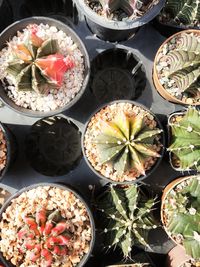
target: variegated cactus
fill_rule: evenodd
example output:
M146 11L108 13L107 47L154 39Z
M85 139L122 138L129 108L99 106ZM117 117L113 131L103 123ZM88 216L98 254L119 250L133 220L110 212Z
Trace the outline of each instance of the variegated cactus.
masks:
M170 79L174 80L178 89L181 94L188 93L193 96L199 98L200 96L200 41L199 43L200 37L194 34L183 33L178 40L176 49L168 53L166 60L169 65L169 69L165 73Z
M179 24L183 24L187 26L194 26L198 23L200 23L200 1L198 0L167 0L164 8L163 13L170 17L173 21Z
M18 239L20 240L21 244L20 250L22 254L28 250L30 253L29 255L30 259L33 263L37 261L38 258L43 258L43 266L52 266L53 258L60 256L66 256L68 253L68 247L71 239L70 234L68 231L69 226L66 221L67 220L61 217L60 211L57 210L49 212L44 208L39 208L34 216L26 216L22 226L18 233Z
M175 114L170 120L169 123L170 129L171 127L172 140L171 144L168 150L177 157L178 164L180 169L184 171L185 170L190 170L192 169L200 171L200 114L198 110L190 107L186 112L179 116ZM172 163L173 165L173 159ZM177 116L177 121L176 119ZM172 157L173 158L173 154Z
M37 25L29 25L28 29L29 33L26 43L20 44L13 46L10 45L11 53L11 57L8 62L7 73L14 77L16 88L19 90L31 91L33 90L39 93L46 93L53 87L59 88L62 84L64 77L65 72L74 66L74 62L68 57L66 58L61 54L59 52L57 40L51 39L44 40L40 38L37 34Z
M172 189L168 193L164 202L164 207L165 225L169 234L179 243L183 245L186 251L186 253L196 260L200 260L200 229L199 225L200 221L200 176L195 176L188 179L182 181Z
M114 169L117 173L120 176L127 171L135 169L139 175L145 175L145 161L151 157L155 158L160 157L159 151L159 147L155 143L156 139L162 131L162 130L155 127L153 129L149 127L145 124L146 114L144 111L139 114L131 115L126 113L123 111L116 115L113 121L101 121L101 134L97 136L94 142L97 147L98 152L99 162L102 165L109 162L112 163Z
M149 247L148 242L148 235L150 230L157 228L157 224L152 214L153 207L155 203L155 199L147 199L141 191L138 186L134 185L124 187L112 186L98 198L97 206L103 214L103 216L105 219L104 225L105 225L104 231L105 235L105 246L109 248L119 246L122 250L124 257L129 257L131 253L132 246L139 243L145 247Z

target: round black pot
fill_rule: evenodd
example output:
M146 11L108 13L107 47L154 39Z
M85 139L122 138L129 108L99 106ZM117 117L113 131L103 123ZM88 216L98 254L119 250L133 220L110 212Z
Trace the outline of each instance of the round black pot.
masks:
M95 34L101 39L108 41L114 42L118 41L122 41L126 40L136 33L139 28L140 27L146 24L152 20L153 18L157 16L164 5L165 1L166 0L160 0L158 4L153 7L143 16L142 17L132 21L131 20L126 22L120 21L114 21L106 19L106 18L99 15L95 12L89 7L85 4L84 0L74 0L75 3L78 9L85 16L87 24L91 31Z
M27 25L32 24L38 24L42 23L47 24L51 26L54 26L68 35L72 37L73 41L77 44L80 50L84 57L84 63L85 67L84 76L84 80L82 86L80 90L72 100L64 106L58 109L48 112L35 111L21 107L15 104L7 95L5 91L2 83L0 81L0 97L3 102L12 109L17 112L27 116L36 117L42 117L49 116L60 113L70 108L80 99L84 92L87 86L89 80L90 72L90 63L89 56L85 47L83 43L76 33L68 26L61 22L57 20L51 18L45 17L31 17L14 23L5 29L0 35L0 51L5 47L7 41L11 38L16 35L17 31L23 30Z
M5 124L1 123L0 124L0 128L1 128L4 135L6 141L7 151L6 165L4 169L0 173L0 180L2 180L5 175L10 168L14 162L16 158L17 150L17 146L16 139L12 132L11 131Z
M13 14L11 6L9 2L7 1L9 0L0 0L0 32L4 30L7 26L13 22Z
M119 184L129 184L138 183L142 181L152 174L154 172L161 162L165 152L165 135L164 130L162 125L156 116L156 115L151 112L148 108L141 104L137 102L129 100L116 100L103 105L96 110L89 118L85 126L82 136L82 150L84 158L89 168L100 178L104 180L108 183ZM130 103L136 106L138 106L149 112L153 116L156 121L159 128L163 130L163 131L161 134L161 142L163 146L160 155L161 155L160 158L158 158L156 162L152 167L151 169L146 171L146 175L142 175L134 180L135 181L128 181L120 182L114 181L104 176L93 168L86 155L85 150L84 143L85 133L87 129L89 123L92 117L102 109L107 106L108 106L115 103Z
M74 120L65 116L61 114L62 115L44 118L38 121L33 124L29 133L26 139L26 153L27 157L30 162L31 166L37 171L42 174L48 176L59 176L64 175L75 168L79 163L82 157L81 144L81 131Z
M40 186L44 186L57 187L61 189L67 190L71 192L78 198L82 201L87 210L91 225L92 233L92 239L91 239L89 252L83 257L81 261L76 267L83 267L86 263L90 257L92 253L93 248L95 243L95 230L96 232L95 224L93 216L91 209L82 196L75 190L70 186L68 185L64 185L53 183L38 183L40 184L36 184L23 188L12 195L5 203L2 207L0 211L0 220L2 219L2 215L11 203L12 199L16 198L24 192ZM14 267L14 265L9 261L4 258L2 253L0 251L0 259L6 267Z

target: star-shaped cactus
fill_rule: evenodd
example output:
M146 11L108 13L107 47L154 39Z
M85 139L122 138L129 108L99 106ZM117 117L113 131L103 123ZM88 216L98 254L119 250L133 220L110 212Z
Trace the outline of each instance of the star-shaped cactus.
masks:
M117 171L118 175L120 176L128 170L134 169L141 175L145 175L145 161L151 157L155 158L160 157L158 146L155 143L156 137L157 139L162 130L155 127L150 127L145 123L146 113L142 112L139 114L131 115L124 112L120 112L112 121L101 121L101 134L97 136L94 142L96 144L98 152L99 163L103 164L111 162L115 171Z

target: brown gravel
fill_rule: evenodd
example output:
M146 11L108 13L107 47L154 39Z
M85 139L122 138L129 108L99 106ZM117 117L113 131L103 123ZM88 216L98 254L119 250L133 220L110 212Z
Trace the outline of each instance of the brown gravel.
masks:
M0 129L0 174L1 174L6 165L7 155L7 151L6 140L3 132L1 128Z

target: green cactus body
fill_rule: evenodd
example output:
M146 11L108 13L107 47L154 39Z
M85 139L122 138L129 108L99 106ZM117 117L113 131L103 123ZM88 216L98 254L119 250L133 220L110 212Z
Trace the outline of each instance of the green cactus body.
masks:
M175 155L178 160L179 169L184 171L193 169L199 171L200 171L200 114L198 110L194 108L189 108L185 113L181 113L180 116L174 115L169 118L169 124L171 131L172 137L172 141L170 146L168 149L171 153ZM176 122L176 117L178 119ZM172 162L173 165L173 159Z
M104 230L105 236L105 245L109 248L119 246L122 250L124 257L129 257L134 244L140 244L146 247L149 247L148 242L148 234L151 229L157 228L157 224L156 224L151 212L155 203L155 199L147 199L136 185L132 185L127 187L122 187L112 186L103 194L99 197L97 206L103 213L105 220L105 226Z
M199 0L167 0L163 13L167 15L177 24L182 24L188 26L194 26L200 23L200 4Z
M99 163L103 165L104 164L110 162L115 170L120 177L127 171L134 169L141 175L145 175L145 161L150 157L160 157L160 154L158 152L158 147L154 144L156 139L163 130L156 128L153 129L146 125L145 122L146 113L144 111L139 114L130 116L130 115L124 112L120 112L112 121L101 121L101 134L97 136L94 142L97 148L99 160Z
M184 179L177 185L172 189L168 193L164 202L164 210L163 210L166 220L165 225L169 234L179 243L183 245L186 251L186 253L196 260L200 260L200 176L193 176L188 179Z
M200 96L200 47L199 36L192 34L187 33L183 33L177 40L177 45L176 49L168 53L166 60L169 65L169 69L165 73L168 78L174 80L181 94L188 93L194 97L199 98Z

